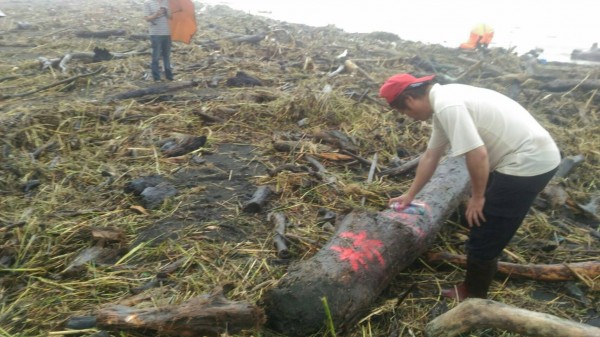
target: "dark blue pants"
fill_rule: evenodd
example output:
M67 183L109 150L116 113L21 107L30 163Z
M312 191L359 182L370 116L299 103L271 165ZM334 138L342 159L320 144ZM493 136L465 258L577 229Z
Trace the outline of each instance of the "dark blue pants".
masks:
M151 68L152 74L154 80L160 80L160 75L159 62L162 57L164 72L165 70L165 77L169 80L173 80L173 76L170 63L171 44L172 44L170 35L150 35L151 42L152 52Z
M517 231L537 196L544 188L556 172L557 167L549 172L540 175L529 177L522 177L507 175L495 171L490 174L485 194L486 199L483 211L486 220L479 227L475 225L471 228L466 248L469 256L481 260L492 260L498 257Z

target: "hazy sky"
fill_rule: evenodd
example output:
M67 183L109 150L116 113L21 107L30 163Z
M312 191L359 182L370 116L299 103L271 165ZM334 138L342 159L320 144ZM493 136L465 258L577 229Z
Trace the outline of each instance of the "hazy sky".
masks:
M508 47L515 45L528 50L538 46L549 48L562 48L569 51L575 48L587 49L594 42L600 41L600 0L500 0L494 1L476 0L421 0L415 1L395 0L344 1L328 0L208 0L201 3L215 4L219 3L254 14L261 14L278 20L315 26L334 25L349 32L361 32L384 31L395 33L404 39L456 46L468 38L468 32L475 23L484 22L493 26L496 30L494 42L497 46Z

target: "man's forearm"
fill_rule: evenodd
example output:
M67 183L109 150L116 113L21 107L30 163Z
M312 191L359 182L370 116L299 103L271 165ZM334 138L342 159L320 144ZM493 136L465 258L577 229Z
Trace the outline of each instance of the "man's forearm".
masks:
M489 174L489 160L487 150L484 145L477 148L466 153L466 162L471 182L471 196L477 198L484 197L484 196Z
M407 194L414 198L418 193L427 183L433 175L441 158L443 153L443 149L429 149L424 152L422 159L421 158L417 167L415 178L409 189Z

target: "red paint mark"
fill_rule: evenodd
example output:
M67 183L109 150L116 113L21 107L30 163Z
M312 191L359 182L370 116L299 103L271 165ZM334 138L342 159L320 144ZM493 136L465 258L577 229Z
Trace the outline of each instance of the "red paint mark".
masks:
M382 242L378 240L368 239L365 231L362 231L357 234L350 232L342 232L339 236L343 238L348 238L352 240L352 247L347 248L339 246L332 246L331 249L339 253L339 258L343 261L349 261L354 271L358 271L361 266L366 269L369 270L369 265L373 260L377 260L381 266L385 266L385 261L379 250L383 246Z

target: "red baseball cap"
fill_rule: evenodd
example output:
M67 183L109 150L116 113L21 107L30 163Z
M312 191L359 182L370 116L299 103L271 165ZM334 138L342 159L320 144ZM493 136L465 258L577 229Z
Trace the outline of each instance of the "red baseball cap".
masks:
M379 95L384 98L390 104L402 93L410 86L417 86L424 83L428 82L434 79L436 75L424 76L426 77L417 78L409 74L404 73L395 75L387 79L380 89Z

